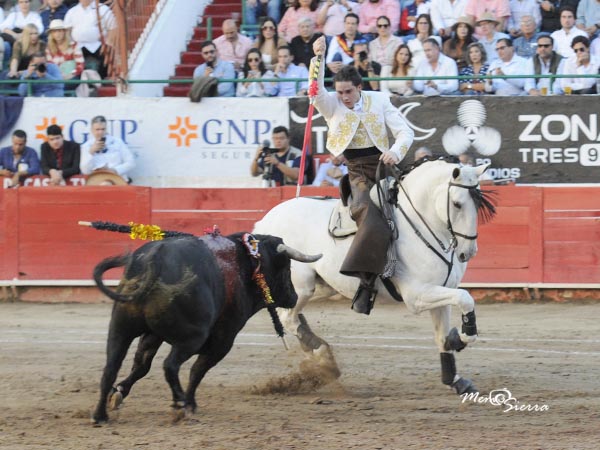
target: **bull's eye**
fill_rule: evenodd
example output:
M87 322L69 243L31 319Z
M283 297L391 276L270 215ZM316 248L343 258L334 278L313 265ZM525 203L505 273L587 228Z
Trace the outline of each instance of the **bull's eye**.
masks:
M462 204L460 202L454 201L453 204L454 207L459 210L462 208Z

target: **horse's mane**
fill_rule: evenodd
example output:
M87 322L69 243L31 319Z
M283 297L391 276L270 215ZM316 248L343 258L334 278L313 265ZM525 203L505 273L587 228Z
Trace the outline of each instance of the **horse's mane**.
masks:
M478 212L478 218L481 223L486 223L492 220L496 214L497 192L493 190L483 190L478 187L474 187L468 189L470 195L475 205ZM401 170L397 179L402 180L415 169L429 162L441 161L451 164L460 164L460 160L455 156L450 155L446 156L434 157L426 156L416 161L412 164L401 169Z

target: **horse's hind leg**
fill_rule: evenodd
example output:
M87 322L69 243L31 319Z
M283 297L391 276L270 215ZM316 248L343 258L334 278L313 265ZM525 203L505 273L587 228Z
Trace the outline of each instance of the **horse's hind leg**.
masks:
M476 388L473 384L471 380L461 377L457 374L454 351L446 349L447 342L449 333L451 308L450 306L444 306L439 308L431 309L430 312L434 327L434 332L436 344L440 350L441 366L441 374L442 382L455 390L457 394L472 393L477 392Z

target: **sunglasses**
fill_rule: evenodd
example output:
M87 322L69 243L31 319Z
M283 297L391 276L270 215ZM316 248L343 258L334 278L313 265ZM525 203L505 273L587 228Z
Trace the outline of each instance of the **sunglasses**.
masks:
M275 30L275 27L271 26L264 26L260 29L265 30Z
M583 53L583 52L587 51L587 48L583 47L579 47L577 48L573 48L574 52L578 53L579 52Z
M391 26L388 24L377 24L377 28L388 28Z
M541 48L549 48L553 46L550 44L538 44L538 47Z
M248 58L248 60L246 61L251 62L258 62L261 60L258 58Z
M203 51L202 53L203 55L207 55L214 54L215 52L215 50L211 50L207 51Z

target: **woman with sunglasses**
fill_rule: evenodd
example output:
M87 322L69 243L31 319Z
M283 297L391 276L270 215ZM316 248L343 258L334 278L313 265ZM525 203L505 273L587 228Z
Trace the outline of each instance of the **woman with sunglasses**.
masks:
M294 0L291 6L286 11L279 24L278 29L279 35L283 37L287 42L291 42L291 40L299 34L298 24L300 20L305 17L310 17L317 26L316 31L321 31L321 28L318 24L318 13L317 9L319 4L319 0Z
M260 33L253 45L253 47L259 50L262 55L263 61L267 69L272 69L273 64L277 62L277 50L279 46L287 45L286 41L278 36L275 19L268 17L261 20Z
M393 66L384 66L381 73L381 77L408 77L414 75L416 71L412 63L412 55L409 48L406 44L401 44L394 53ZM382 80L380 86L381 92L385 92L392 96L396 95L403 96L409 96L413 94L412 84L412 80Z
M423 46L423 42L431 36L433 35L433 27L430 16L427 14L422 14L417 17L415 28L416 34L409 40L407 40L407 44L413 56L412 60L415 67L418 67L421 61L425 59Z
M394 62L394 56L398 47L404 43L402 39L392 34L391 24L390 19L386 16L379 16L376 21L378 37L373 40L369 43L369 53L372 60L380 64L383 68L386 66L391 66Z
M267 70L263 61L261 53L258 49L254 48L248 51L243 68L238 75L238 79L249 79L274 78L274 74L271 70ZM270 96L275 93L275 83L271 82L248 82L238 82L236 96L239 97L259 97Z

